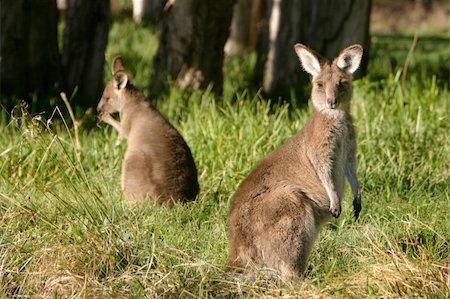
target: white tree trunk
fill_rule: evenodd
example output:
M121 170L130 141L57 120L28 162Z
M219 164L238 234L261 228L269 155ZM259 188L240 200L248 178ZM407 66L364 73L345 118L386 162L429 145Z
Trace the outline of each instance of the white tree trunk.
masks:
M133 0L133 18L135 22L139 24L145 21L156 22L159 18L163 10L164 4L167 0Z

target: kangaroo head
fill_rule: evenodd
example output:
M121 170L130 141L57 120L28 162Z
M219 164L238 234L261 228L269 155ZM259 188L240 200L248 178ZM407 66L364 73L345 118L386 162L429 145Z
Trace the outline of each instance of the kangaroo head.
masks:
M101 99L97 107L97 111L100 113L111 113L120 112L124 105L124 98L123 94L126 88L128 81L128 77L125 71L124 65L121 57L115 57L112 64L112 73L113 77L107 84L105 88Z
M301 44L296 44L294 48L300 60L301 64L305 71L312 75L313 79L313 85L311 98L314 108L319 111L327 109L339 109L348 111L352 93L352 75L358 68L360 64L363 52L363 48L359 45L355 44L346 48L336 57L332 63L321 57L316 53L307 47Z

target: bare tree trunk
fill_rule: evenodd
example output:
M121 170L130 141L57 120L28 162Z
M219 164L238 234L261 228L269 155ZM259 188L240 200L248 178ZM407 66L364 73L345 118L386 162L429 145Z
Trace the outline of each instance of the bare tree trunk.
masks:
M77 97L77 104L87 107L92 106L96 103L101 95L103 87L103 72L105 59L104 54L107 44L109 28L109 0L69 0L66 15L66 25L64 33L64 41L62 59L66 77L66 90L70 95L78 85Z
M226 55L234 55L246 52L255 49L257 41L257 38L260 32L264 11L264 0L238 0L234 6L230 35L225 45L225 51Z
M364 56L360 67L354 75L355 78L359 78L366 73L368 61L368 53L370 49L370 41L369 28L371 5L371 0L342 0L338 1L326 0L309 0L310 7L308 14L309 20L304 42L323 56L331 60L344 48L352 44L358 43L362 45L364 49Z
M133 18L136 23L141 23L147 21L152 23L156 23L159 20L163 10L164 5L166 1L164 0L133 0Z
M300 66L292 46L298 42L304 43L324 56L330 59L334 58L342 49L351 44L356 43L363 45L365 52L361 68L354 77L358 77L365 73L370 43L369 30L369 23L371 0L342 0L338 1L328 0L267 0L267 6L265 20L258 47L258 57L255 69L255 78L262 87L263 92L268 96L274 98L281 98L288 101L293 90L297 96L301 96L307 76L300 70Z
M116 16L120 14L121 10L122 9L120 0L109 0L110 8L110 15L112 16ZM67 8L67 2L70 0L56 0L58 9L60 13L60 17L63 21L65 18L65 12ZM157 1L161 1L163 0L159 0ZM141 0L139 1L144 1L142 0Z
M122 7L121 9L121 4L120 0L110 0L109 3L110 11L110 15L113 16L118 16L120 14Z
M30 93L35 92L42 94L53 93L57 87L56 84L59 79L60 70L57 36L57 15L56 2L52 0L33 1L17 0L1 0L1 55L0 64L1 88L0 92L2 96L7 95L16 95L20 97L28 97Z
M293 45L302 40L303 35L302 30L306 25L305 15L307 10L307 5L306 1L298 0L266 0L266 11L265 18L258 48L258 56L255 68L255 78L261 83L263 93L268 97L288 99L290 96L291 89L295 90L296 94L300 94L302 83L299 68L299 64L298 59L293 49Z
M157 94L165 88L168 76L174 80L181 87L205 88L212 83L212 90L217 94L222 94L223 74L222 69L225 43L229 34L229 28L231 21L234 0L218 0L214 1L192 0L174 0L164 13L160 28L160 43L157 53L154 58L153 70L151 84L151 94Z
M249 45L250 32L249 27L250 27L251 9L251 0L238 0L234 6L233 15L230 34L227 41L225 45L225 51L226 55L234 55L248 51Z

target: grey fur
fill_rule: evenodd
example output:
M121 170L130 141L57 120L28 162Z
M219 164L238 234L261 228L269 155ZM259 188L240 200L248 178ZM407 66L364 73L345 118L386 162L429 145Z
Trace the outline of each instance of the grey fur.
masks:
M181 135L145 98L143 94L130 83L121 58L117 56L112 63L113 79L106 86L102 97L98 105L97 109L100 114L99 118L117 129L120 136L127 138L127 148L122 169L122 188L128 203L142 202L148 196L162 203L171 205L175 201L185 202L195 199L199 191L196 167L190 149ZM111 114L119 111L120 122L116 121Z
M357 218L361 209L361 203L357 175L356 150L356 138L352 118L349 112L352 89L352 73L358 68L363 51L361 46L355 45L345 48L332 63L320 57L315 52L298 43L295 48L304 69L313 76L313 87L311 97L314 108L314 112L304 127L295 135L261 161L239 187L231 204L228 219L228 229L229 251L228 265L233 268L241 268L272 269L283 277L291 278L301 276L307 266L307 259L321 226L333 216L339 217L341 210L341 201L344 193L345 177L349 180L354 196L355 217Z

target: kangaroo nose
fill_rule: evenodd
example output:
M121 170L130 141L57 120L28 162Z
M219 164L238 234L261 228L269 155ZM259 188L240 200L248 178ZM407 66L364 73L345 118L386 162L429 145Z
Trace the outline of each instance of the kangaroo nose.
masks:
M333 109L337 108L336 107L336 99L334 98L327 98L327 104L328 108Z

